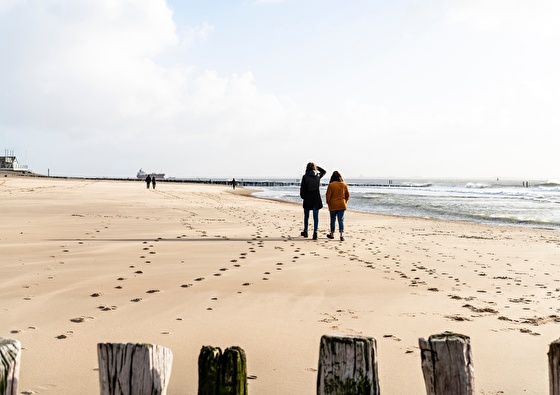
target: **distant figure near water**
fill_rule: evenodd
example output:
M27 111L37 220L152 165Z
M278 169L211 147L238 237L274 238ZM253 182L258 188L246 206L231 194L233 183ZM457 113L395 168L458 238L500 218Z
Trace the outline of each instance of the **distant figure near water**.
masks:
M152 175L152 179L151 180L152 184L152 188L155 189L156 187L156 179L155 175ZM148 187L149 189L149 186Z
M232 179L232 185L234 191L236 189L237 181L236 182L235 178Z
M150 175L149 175L145 178L146 184L146 188L148 189L150 188L150 184L152 180L151 179Z
M300 188L300 196L303 200L304 216L304 228L300 235L304 237L308 237L308 224L310 211L313 211L313 224L314 222L313 240L317 240L318 225L319 219L319 211L323 206L320 194L320 180L326 173L326 171L312 162L309 162L306 167L306 172L302 178Z

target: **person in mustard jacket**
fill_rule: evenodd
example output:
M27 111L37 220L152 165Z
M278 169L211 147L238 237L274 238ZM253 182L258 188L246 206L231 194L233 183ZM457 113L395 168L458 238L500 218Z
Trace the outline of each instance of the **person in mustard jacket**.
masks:
M341 175L338 171L334 171L331 177L326 194L326 201L328 205L330 216L330 233L326 236L330 239L334 239L334 235L336 220L338 220L338 223L340 235L340 240L344 242L344 215L350 195L348 188Z

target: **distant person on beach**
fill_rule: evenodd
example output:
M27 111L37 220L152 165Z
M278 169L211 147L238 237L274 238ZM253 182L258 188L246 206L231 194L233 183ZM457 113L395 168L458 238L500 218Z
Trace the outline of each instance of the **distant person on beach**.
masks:
M344 241L343 231L344 233L344 216L347 205L347 201L349 200L350 196L348 188L341 175L338 171L334 171L330 179L326 194L326 201L328 205L330 216L330 233L326 236L330 239L334 239L334 235L336 222L338 219L338 224L340 235L340 240Z
M308 224L310 211L313 211L313 220L314 224L313 233L313 240L317 240L318 225L319 219L319 211L323 206L322 200L320 194L320 180L326 173L326 171L312 162L309 162L306 167L306 172L302 178L300 188L300 196L303 200L304 216L304 228L300 235L304 237L308 237Z
M156 187L156 179L155 175L152 175L152 188L155 189Z
M149 189L150 187L151 179L150 175L147 175L146 179L145 180L147 185L146 188Z
M234 191L236 189L236 185L237 183L234 177L232 180L232 186Z

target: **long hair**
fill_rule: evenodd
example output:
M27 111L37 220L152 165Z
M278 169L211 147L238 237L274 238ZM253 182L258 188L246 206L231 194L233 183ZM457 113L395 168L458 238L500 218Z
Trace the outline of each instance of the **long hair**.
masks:
M306 172L313 171L315 171L317 168L315 164L316 163L310 162L309 162L306 167Z
M343 179L341 175L338 171L334 171L330 179L329 183L332 182L343 182Z

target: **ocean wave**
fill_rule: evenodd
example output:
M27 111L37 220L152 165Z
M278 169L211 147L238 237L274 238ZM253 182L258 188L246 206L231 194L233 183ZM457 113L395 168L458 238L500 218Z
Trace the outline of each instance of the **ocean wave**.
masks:
M408 185L421 185L430 187L412 188L378 188L371 185L349 186L351 197L348 203L349 210L394 215L488 223L552 229L560 229L560 183L555 180L544 181L531 183L531 187L522 186L521 182L509 182L505 184L498 184L491 181L466 181L460 182L437 183L425 182L412 182L406 181ZM295 202L301 202L298 187L280 187L278 188L262 188L268 192L256 194L256 196L266 197ZM326 193L322 187L322 196Z
M545 185L556 186L560 186L560 180L552 179L550 180L549 180L545 183L543 184Z
M465 188L471 188L480 189L487 188L491 187L491 185L486 183L474 182L470 182L465 185Z
M432 183L418 183L406 182L399 184L404 187L416 187L421 188L428 187L432 186ZM399 185L394 185L397 186Z
M549 180L549 181L537 185L538 188L547 189L547 190L556 191L560 190L560 181L556 180Z

